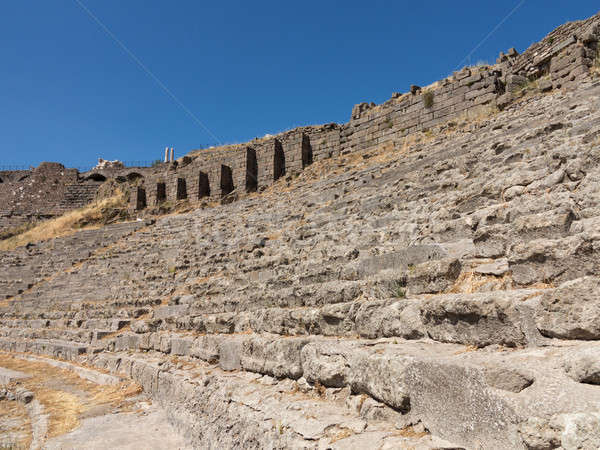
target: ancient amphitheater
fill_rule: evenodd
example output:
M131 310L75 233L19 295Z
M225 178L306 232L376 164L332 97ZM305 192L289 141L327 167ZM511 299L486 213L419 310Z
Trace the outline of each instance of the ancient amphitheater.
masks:
M53 217L93 199L104 183L116 183L127 193L132 220L89 229L0 252L0 448L87 448L550 449L600 449L600 14L585 21L565 24L523 53L501 53L496 65L466 68L431 86L396 95L382 105L357 104L348 123L306 127L236 146L200 152L151 168L105 170L81 174L50 163L30 171L1 173L2 227L9 228L35 217ZM162 214L166 202L187 212ZM53 196L38 194L51 181Z

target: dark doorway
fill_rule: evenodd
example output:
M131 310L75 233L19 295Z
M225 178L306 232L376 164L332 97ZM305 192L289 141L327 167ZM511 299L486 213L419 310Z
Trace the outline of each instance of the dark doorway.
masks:
M187 199L187 191L186 182L185 178L178 178L177 181L177 187L176 196L177 200L180 200Z
M156 186L156 203L158 204L163 202L166 201L166 184L163 182L158 182Z
M310 142L310 138L306 134L302 134L302 166L303 168L313 163L313 154L312 147Z
M221 165L221 178L220 183L221 191L221 195L224 196L232 192L234 189L232 170L229 166Z
M246 153L246 192L255 192L258 187L258 165L257 161L256 152L253 148L248 147Z
M99 182L103 182L106 181L106 177L104 175L97 173L93 173L86 178L87 180L91 180Z
M274 150L273 173L273 179L274 181L278 179L285 174L285 154L282 145L278 140L274 140Z
M130 172L126 177L128 181L132 182L143 177L140 173L134 172Z
M145 209L147 205L146 196L146 192L144 188L138 186L137 190L136 209L139 210Z
M200 172L199 177L198 194L198 198L209 197L210 195L210 189L209 178L207 174L203 172Z

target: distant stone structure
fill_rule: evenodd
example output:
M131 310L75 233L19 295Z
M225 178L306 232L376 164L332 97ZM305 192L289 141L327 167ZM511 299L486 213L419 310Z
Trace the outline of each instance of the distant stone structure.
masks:
M93 170L100 169L112 169L123 168L125 167L123 163L121 161L117 160L109 161L111 160L105 160L101 158L98 159L98 164L95 166Z
M297 173L314 161L360 150L402 146L406 135L429 129L489 107L507 108L515 98L515 93L531 82L536 82L540 91L573 87L590 76L590 70L598 60L598 42L600 38L600 13L586 20L568 23L558 28L520 55L515 49L500 54L495 65L489 66L466 67L447 78L425 88L413 85L407 94L394 93L384 104L361 103L353 107L349 123L301 127L273 136L269 135L246 143L197 151L176 161L173 148L165 148L165 162L151 168L126 168L106 161L87 173L80 174L72 169L53 169L51 177L33 176L49 170L48 162L32 171L0 172L0 197L3 207L0 213L0 229L35 218L51 216L79 206L93 198L100 183L108 178L131 182L124 185L130 194L131 208L139 210L166 202L186 199L192 202L220 199L230 194L256 191L265 188L283 176ZM51 188L52 194L40 196L40 192Z

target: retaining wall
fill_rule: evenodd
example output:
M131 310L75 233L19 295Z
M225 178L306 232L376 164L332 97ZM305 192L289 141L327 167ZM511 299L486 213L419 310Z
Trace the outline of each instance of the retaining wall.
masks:
M0 199L10 206L0 210L0 228L36 214L54 214L78 207L93 199L99 183L108 178L123 182L123 187L130 192L130 208L141 209L179 200L195 202L233 198L235 194L262 190L281 177L297 173L314 161L356 151L400 146L403 138L411 133L426 130L482 108L505 107L515 99L522 88L532 81L537 81L540 90L575 87L590 76L591 68L598 64L598 42L600 38L600 13L590 19L564 24L520 55L513 49L501 54L494 66L468 67L426 88L411 86L410 93L394 94L391 99L380 105L362 103L354 106L349 123L302 127L279 134L241 144L195 151L173 163L162 163L152 168L131 168L95 170L82 174L60 166L53 169L70 174L57 182L52 195L39 201L33 188L20 195L18 204L7 200L27 184L20 173L0 173Z

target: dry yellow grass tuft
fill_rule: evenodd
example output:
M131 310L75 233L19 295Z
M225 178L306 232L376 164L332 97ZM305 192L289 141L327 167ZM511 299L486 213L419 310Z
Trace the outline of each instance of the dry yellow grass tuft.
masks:
M0 242L0 250L11 250L29 243L38 242L75 233L77 231L82 229L97 228L119 215L119 211L124 211L126 207L126 199L124 194L118 189L113 196L108 198L102 199L80 209L69 212L59 217L42 222L20 234L11 237Z
M452 286L446 290L446 293L464 293L469 294L479 292L484 285L487 291L506 290L512 288L512 278L510 272L501 277L490 275L483 275L472 272L462 272Z
M330 445L336 442L354 435L355 434L351 429L344 427L342 427L340 431L333 436L330 441Z
M429 434L427 431L416 431L412 426L408 426L397 432L396 434L403 437L410 438L421 438Z

